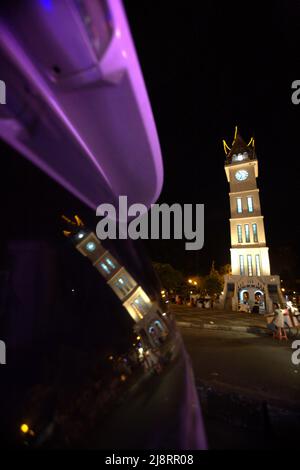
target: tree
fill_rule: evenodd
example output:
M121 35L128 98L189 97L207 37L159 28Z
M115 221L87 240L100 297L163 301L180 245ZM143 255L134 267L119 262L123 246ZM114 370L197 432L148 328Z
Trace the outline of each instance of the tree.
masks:
M214 263L213 261L212 266L209 275L205 277L204 282L204 286L203 286L206 292L211 296L219 296L223 289L224 281L223 275L221 275L215 268Z
M221 277L218 273L218 275L212 274L214 275L209 274L211 275L206 276L204 283L204 288L207 293L211 296L217 296L221 294L223 287L223 282Z
M219 274L223 275L230 274L232 273L231 266L231 264L226 264L222 266L221 266L218 271L219 271Z
M197 275L192 277L193 283L191 284L189 286L190 289L194 291L196 292L194 293L199 293L203 292L204 288L204 282L205 278L202 276ZM195 281L196 283L195 285L194 283Z
M181 272L173 268L170 264L166 264L154 262L153 265L155 271L162 285L162 287L169 291L171 290L178 291L181 287L184 282L184 278Z

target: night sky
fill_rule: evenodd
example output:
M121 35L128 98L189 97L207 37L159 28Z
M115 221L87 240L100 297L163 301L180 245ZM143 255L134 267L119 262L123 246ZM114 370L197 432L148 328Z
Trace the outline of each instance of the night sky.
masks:
M274 273L279 272L286 278L290 270L300 278L298 241L299 235L299 135L300 107L291 103L291 83L300 77L298 44L300 17L300 5L296 2L269 2L250 3L236 3L231 9L228 2L139 2L128 0L125 4L153 109L163 154L165 173L164 187L159 201L205 204L205 246L197 256L192 252L184 252L181 242L150 243L152 256L163 258L178 267L205 272L214 258L217 265L230 261L229 213L228 186L224 170L223 137L230 145L236 123L241 134L247 142L254 134L259 164L259 186L267 240L270 247L271 268Z
M271 269L274 274L279 273L284 279L300 277L298 240L299 236L299 131L300 107L291 103L291 82L300 79L298 41L300 18L300 5L296 2L272 2L268 9L266 2L246 7L245 3L230 8L227 2L161 2L128 0L124 2L152 106L161 146L165 173L164 186L159 202L205 203L205 246L199 253L185 251L182 241L155 241L144 243L153 260L167 262L189 274L206 273L214 259L217 266L230 262L229 212L228 187L224 170L223 138L231 144L235 124L240 132L247 142L254 134L259 164L259 186L266 231L267 243L270 247ZM1 186L2 214L9 236L21 238L46 238L59 232L58 222L61 212L77 212L93 223L97 223L92 213L73 197L24 159L2 144L2 174L5 180Z

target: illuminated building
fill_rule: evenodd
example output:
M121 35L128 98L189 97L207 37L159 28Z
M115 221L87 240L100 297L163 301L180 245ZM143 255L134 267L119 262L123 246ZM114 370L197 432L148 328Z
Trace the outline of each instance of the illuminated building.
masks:
M129 314L135 323L134 328L135 333L138 334L152 346L157 346L159 339L167 335L168 329L165 322L161 317L165 316L157 302L151 300L142 288L131 275L105 247L101 243L95 234L86 228L77 215L73 221L64 216L63 219L67 222L70 229L69 231L64 231L65 235L71 238L76 248L83 256L87 257L92 264L98 271L122 303L123 306Z
M269 249L266 245L266 241L264 225L264 218L261 211L259 192L256 181L258 176L258 163L255 148L254 138L252 137L247 145L236 129L231 149L223 140L224 150L226 155L225 170L230 187L229 197L231 214L230 223L231 245L231 259L232 275L225 275L225 284L222 302L225 308L237 310L239 304L247 303L251 308L255 303L259 303L260 311L273 311L273 302L283 302L280 286L279 276L270 274Z

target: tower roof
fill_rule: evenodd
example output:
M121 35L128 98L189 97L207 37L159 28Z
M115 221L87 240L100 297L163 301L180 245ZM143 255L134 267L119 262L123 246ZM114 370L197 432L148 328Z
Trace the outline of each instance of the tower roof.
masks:
M256 158L254 137L252 137L247 145L244 140L239 133L236 125L235 129L234 138L231 147L231 149L224 139L223 141L223 145L226 156L226 163L232 163L233 157L239 160L239 156L241 155L245 158L254 159Z

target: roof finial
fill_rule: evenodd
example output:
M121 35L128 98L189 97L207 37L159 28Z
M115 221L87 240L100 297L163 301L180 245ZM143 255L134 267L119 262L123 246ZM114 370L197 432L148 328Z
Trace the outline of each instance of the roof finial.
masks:
M67 230L63 230L64 235L66 236L70 236L70 235L75 233L82 227L84 227L84 223L83 222L79 217L78 215L74 215L74 216L72 219L64 215L61 215L62 219L67 223Z
M227 155L230 150L231 150L229 146L227 144L225 140L223 138L223 145L225 154Z
M254 137L251 137L251 138L248 144L247 143L247 147L249 147L251 145L254 149L255 143Z
M238 131L238 127L236 124L235 128L234 137L232 144L233 145L237 137Z

